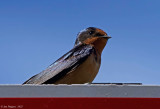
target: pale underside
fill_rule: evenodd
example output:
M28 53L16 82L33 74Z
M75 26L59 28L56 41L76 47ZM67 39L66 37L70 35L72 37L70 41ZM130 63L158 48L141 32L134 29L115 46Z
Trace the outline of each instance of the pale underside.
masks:
M81 63L83 64L77 67L77 68L72 70L66 75L62 78L55 82L54 84L78 84L91 83L93 81L97 74L99 70L100 66L100 59L97 60L99 61L95 60L95 58L94 53L93 53L88 57L89 58L84 61L86 62Z

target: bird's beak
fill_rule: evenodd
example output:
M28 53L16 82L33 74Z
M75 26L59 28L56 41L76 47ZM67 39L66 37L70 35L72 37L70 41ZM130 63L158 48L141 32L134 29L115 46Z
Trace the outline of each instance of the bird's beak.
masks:
M98 37L109 38L107 39L113 38L107 35L103 35L105 36L100 36Z

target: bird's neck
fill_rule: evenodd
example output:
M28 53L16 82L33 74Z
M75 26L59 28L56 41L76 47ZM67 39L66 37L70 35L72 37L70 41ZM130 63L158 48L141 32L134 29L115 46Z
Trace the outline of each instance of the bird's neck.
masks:
M95 37L90 39L89 39L85 41L85 44L91 44L93 47L94 45L94 48L99 52L97 53L101 54L106 44L108 39L104 38L99 38Z

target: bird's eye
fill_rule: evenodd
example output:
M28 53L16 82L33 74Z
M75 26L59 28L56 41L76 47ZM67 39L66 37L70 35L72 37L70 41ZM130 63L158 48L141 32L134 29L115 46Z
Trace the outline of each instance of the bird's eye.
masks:
M94 32L95 31L90 31L89 33L91 36Z

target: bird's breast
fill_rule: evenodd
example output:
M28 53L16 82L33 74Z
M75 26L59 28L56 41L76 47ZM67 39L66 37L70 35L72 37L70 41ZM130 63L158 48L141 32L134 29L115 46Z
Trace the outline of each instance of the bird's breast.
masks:
M56 84L76 84L91 83L93 81L97 74L99 70L101 61L101 56L99 55L94 52L93 52L86 60L77 67L69 72L66 74L68 75L66 75L55 83Z

